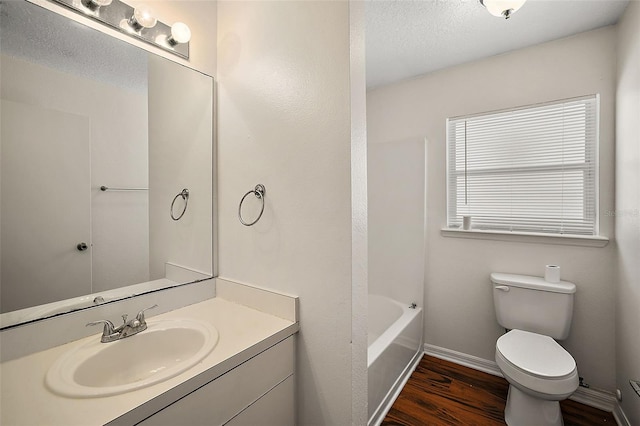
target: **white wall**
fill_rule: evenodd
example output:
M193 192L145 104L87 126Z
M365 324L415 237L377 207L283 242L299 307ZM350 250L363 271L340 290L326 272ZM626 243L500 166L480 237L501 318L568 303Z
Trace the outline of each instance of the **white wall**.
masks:
M616 108L616 237L618 249L618 273L616 315L616 354L617 386L623 393L622 407L631 424L640 424L640 396L634 394L629 385L629 379L640 380L640 334L638 330L640 323L640 234L640 41L640 2L631 1L618 27L618 72Z
M610 390L615 389L614 318L615 313L614 247L595 248L512 242L446 238L439 232L446 224L445 121L447 117L476 113L595 93L601 94L600 137L600 225L602 234L612 236L614 219L603 212L613 209L613 150L615 75L615 28L609 27L440 71L370 91L367 104L368 134L372 143L426 137L429 141L427 171L427 231L428 235L425 294L425 342L490 360L494 359L495 341L503 331L495 320L489 275L492 271L542 275L545 263L561 264L563 279L575 282L578 287L575 304L573 325L570 336L563 344L576 359L580 375L593 386Z
M368 144L368 215L369 293L386 296L405 304L415 303L422 308L424 297L425 251L425 143L424 139Z
M297 345L297 424L348 424L352 422L352 408L360 411L353 416L354 421L366 419L366 403L352 405L354 398L366 398L364 392L352 395L352 365L366 363L366 350L362 346L352 354L352 242L350 50L350 15L348 2L218 2L218 46L219 258L220 277L297 295L300 299L300 332ZM266 186L266 206L262 219L252 227L242 226L237 217L239 200L258 183ZM248 196L246 210L247 218L256 211L258 200ZM353 346L361 345L359 338Z
M360 1L349 1L350 54L351 147L351 205L352 249L351 286L352 296L351 305L352 309L351 334L351 388L352 410L351 423L355 425L366 424L368 412L368 376L367 371L368 361L367 357L368 347L368 260L367 171L366 101L365 30L365 3Z

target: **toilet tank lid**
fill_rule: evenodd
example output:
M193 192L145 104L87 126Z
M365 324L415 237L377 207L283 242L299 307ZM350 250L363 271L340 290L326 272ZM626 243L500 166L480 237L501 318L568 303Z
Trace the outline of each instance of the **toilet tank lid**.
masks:
M547 291L559 293L572 294L576 292L576 285L567 281L561 281L558 283L551 283L544 280L546 279L539 277L513 274L501 273L491 273L491 280L494 284L518 287L543 291Z

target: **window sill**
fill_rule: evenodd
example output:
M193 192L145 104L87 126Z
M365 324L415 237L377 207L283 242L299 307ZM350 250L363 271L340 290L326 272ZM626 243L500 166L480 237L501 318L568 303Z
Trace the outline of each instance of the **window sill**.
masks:
M508 232L488 230L465 230L454 228L442 228L441 235L445 237L478 239L504 241L546 244L551 244L594 247L605 247L609 242L609 238L602 236L572 236L536 233L514 232Z

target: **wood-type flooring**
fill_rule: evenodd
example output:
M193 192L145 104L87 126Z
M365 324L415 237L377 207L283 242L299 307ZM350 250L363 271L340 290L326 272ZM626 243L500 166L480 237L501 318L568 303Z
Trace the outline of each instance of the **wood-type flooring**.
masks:
M458 425L505 425L503 414L508 391L508 384L505 379L433 357L425 355L401 392L382 424L387 426ZM613 414L569 400L560 402L565 426L616 425Z

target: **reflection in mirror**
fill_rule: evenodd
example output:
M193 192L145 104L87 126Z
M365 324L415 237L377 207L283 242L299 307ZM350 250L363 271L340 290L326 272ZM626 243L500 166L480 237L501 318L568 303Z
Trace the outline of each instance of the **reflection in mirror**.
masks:
M21 0L0 3L0 99L0 154L0 327L6 327L163 288L212 277L212 137L213 125L212 78ZM190 198L178 197L173 208L180 212L187 207L179 221L170 216L171 201L186 188Z

